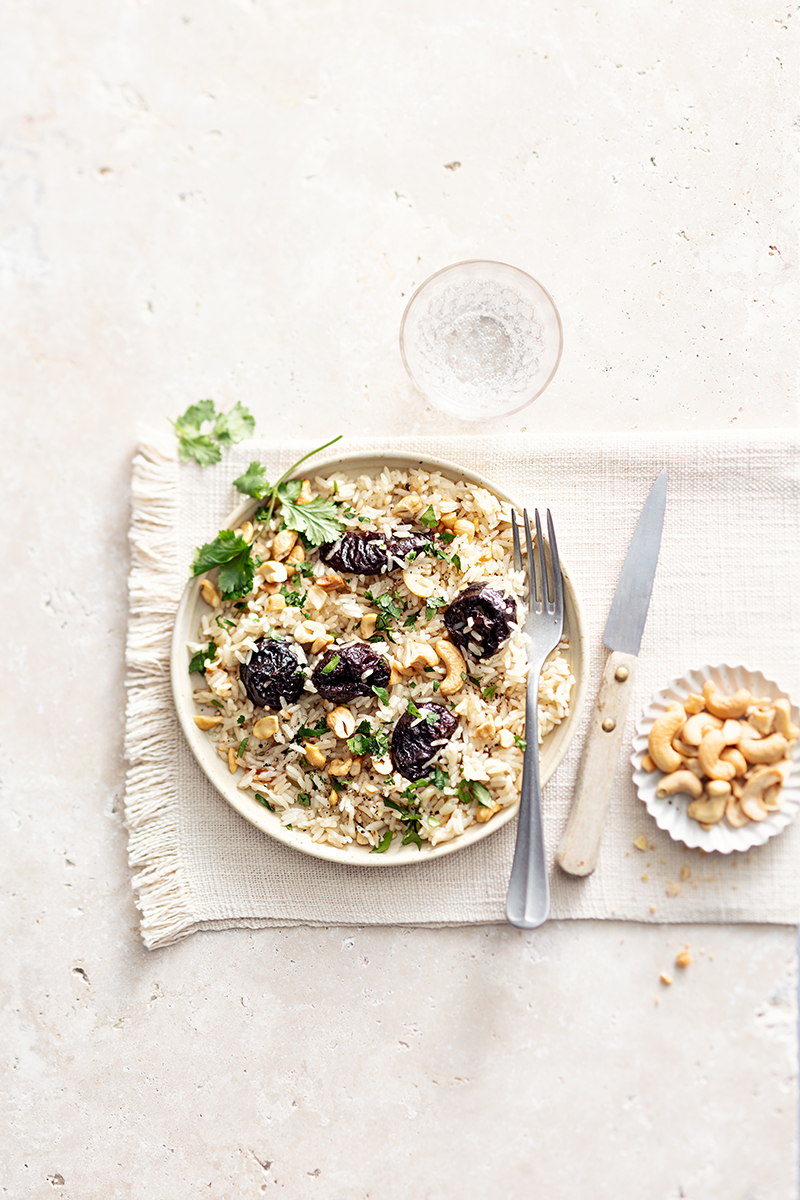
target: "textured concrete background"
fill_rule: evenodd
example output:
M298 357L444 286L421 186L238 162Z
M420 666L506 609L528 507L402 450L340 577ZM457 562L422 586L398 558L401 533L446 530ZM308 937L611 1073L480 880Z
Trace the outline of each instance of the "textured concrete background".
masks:
M796 263L798 8L761 2L551 4L342 0L158 0L8 0L0 9L0 376L5 434L2 598L7 615L2 696L3 1008L0 1027L7 1086L0 1138L0 1193L13 1199L152 1200L279 1194L323 1200L502 1197L788 1200L796 1195L795 941L794 930L555 923L528 937L500 928L450 931L347 930L204 934L152 956L140 948L120 817L128 466L137 434L206 395L225 405L241 398L276 436L441 429L441 420L408 386L396 348L399 320L411 290L436 268L468 256L505 259L533 273L552 291L565 325L565 355L553 385L533 406L493 429L536 430L796 427ZM668 989L657 978L688 941L696 960Z

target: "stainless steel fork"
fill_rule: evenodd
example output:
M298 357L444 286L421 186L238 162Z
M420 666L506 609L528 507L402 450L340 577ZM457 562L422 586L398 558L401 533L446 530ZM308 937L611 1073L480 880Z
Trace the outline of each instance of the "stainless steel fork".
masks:
M534 510L539 565L538 576L533 552L530 524L527 511L523 511L527 556L528 586L528 611L523 627L528 643L528 672L526 698L526 735L516 844L507 897L506 914L508 921L516 927L530 929L539 927L547 918L549 910L549 886L543 836L538 735L538 695L541 670L547 656L559 643L563 629L563 583L553 522L548 508L547 521L551 582L548 578L546 546L542 534L539 512ZM523 568L516 514L512 511L515 568Z

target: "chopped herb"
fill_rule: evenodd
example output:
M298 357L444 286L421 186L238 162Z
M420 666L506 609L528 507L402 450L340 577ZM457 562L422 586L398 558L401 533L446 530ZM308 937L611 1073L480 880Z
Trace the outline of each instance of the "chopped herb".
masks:
M328 732L328 728L325 718L320 718L314 726L301 725L293 739L296 742L310 738L318 737Z
M213 706L221 709L225 708L221 701L216 700L212 700L208 702Z
M280 589L280 593L285 599L288 607L295 607L304 612L305 593L295 590L290 590L287 585L283 585Z
M438 524L438 520L436 516L432 505L429 505L427 509L419 516L419 522L432 530Z
M369 721L364 719L360 724L352 737L347 740L347 746L351 753L359 757L366 755L382 758L388 751L388 737L382 728L374 732Z
M289 823L284 826L287 829L292 830L293 828L292 824Z
M460 557L458 554L453 554L451 560L450 560L455 567L460 573L462 571L462 567Z
M393 837L393 834L391 830L387 829L376 846L371 849L370 853L384 853L390 845Z
M409 615L404 621L403 626L405 628L412 626L416 623L417 618L419 614L418 612Z
M367 525L371 523L371 518L364 516L359 516L358 519L359 523L365 524Z
M245 719L244 715L240 715L237 719L237 724L240 725L244 724L245 720Z
M329 781L334 790L338 793L344 791L347 785L336 778L330 777Z
M440 686L440 682L438 680L433 682L433 690L435 694L438 691Z
M452 531L446 530L441 533L441 539L445 544L449 544L455 540L456 535Z
M483 699L488 701L492 700L497 689L498 685L495 684L487 686L483 691L482 694Z
M481 683L480 678L472 675L469 675L468 677L471 683L475 686L479 688Z
M335 540L343 527L335 502L318 496L307 504L298 505L281 495L283 526L302 534L312 546ZM279 485L279 492L284 485Z
M449 784L449 778L447 774L438 764L434 769L434 773L432 777L433 784L437 789L441 790Z
M422 840L418 832L413 828L408 828L405 833L402 839L402 845L406 845L414 842L421 850Z
M426 600L425 616L427 621L431 621L435 615L437 611L447 603L446 599L437 597L431 597Z
M417 707L412 699L409 697L407 704L408 711L416 718L424 718L430 726L437 723L439 719L438 713L430 710L423 714Z
M220 531L216 538L197 549L191 572L193 576L201 575L215 567L219 567L219 583L223 599L238 599L252 590L255 568L251 553L251 546L240 534L228 529Z
M303 792L299 792L296 797L297 802L302 806L309 807L311 804L311 798L309 793Z
M527 747L527 740L523 738L518 735L514 735L514 739L516 747L524 751Z
M310 560L305 560L301 562L294 562L293 564L295 571L303 577L310 577L313 573L314 565Z
M255 799L270 810L271 812L275 811L274 807L263 795L256 793Z
M270 627L267 632L267 636L272 640L281 640L284 636L278 629L274 627Z
M240 743L235 757L240 758L247 745L249 738L248 736L245 736Z
M373 685L371 689L372 691L384 705L388 704L388 690L384 687Z
M214 642L210 641L206 649L197 652L191 659L189 665L189 673L199 672L204 673L206 669L206 664L214 660L216 653L216 646Z
M462 671L461 674L460 672L462 681L466 682L468 677L466 671Z
M215 618L215 622L221 629L224 625L229 628L235 628L235 623L229 620L224 618L220 615Z
M460 803L467 804L473 799L477 801L480 806L491 807L493 804L491 794L486 786L481 782L464 779L459 784L457 790Z
M417 685L415 681L410 681L408 685L411 690L415 689Z
M323 675L329 675L335 670L338 665L341 657L335 653L327 664L320 670Z
M386 787L392 787L396 784L393 776L388 776L384 782Z

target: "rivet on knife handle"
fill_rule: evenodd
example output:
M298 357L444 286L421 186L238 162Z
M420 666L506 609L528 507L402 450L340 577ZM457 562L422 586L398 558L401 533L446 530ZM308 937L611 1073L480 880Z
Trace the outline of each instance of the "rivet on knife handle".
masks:
M556 861L563 870L574 875L588 875L595 869L605 820L609 806L613 777L619 757L626 716L638 660L636 655L614 651L607 660L595 710L589 728L567 827L557 852Z

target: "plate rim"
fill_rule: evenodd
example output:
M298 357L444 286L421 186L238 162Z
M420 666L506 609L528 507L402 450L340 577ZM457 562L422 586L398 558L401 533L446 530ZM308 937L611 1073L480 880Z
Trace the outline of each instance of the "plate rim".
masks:
M218 755L210 753L212 744L194 722L194 701L189 688L189 708L185 702L186 682L192 678L186 669L186 640L184 629L195 606L203 576L190 576L183 590L174 618L170 647L170 682L176 716L193 758L221 798L251 825L288 847L315 858L347 866L380 867L421 865L481 842L515 818L520 801L503 809L484 825L470 825L464 834L433 847L391 846L383 854L372 854L359 845L357 857L351 845L344 850L313 841L307 833L284 828L278 816L254 802L251 793L239 790L234 777L223 774L228 769ZM523 507L505 491L480 473L445 460L400 450L389 453L362 451L323 458L296 476L313 473L319 475L377 466L408 470L414 467L438 471L455 480L464 479L477 484L518 510ZM569 715L561 727L567 729L550 760L542 766L541 781L544 787L563 760L579 727L588 684L590 651L585 616L567 569L562 566L566 596L575 616L575 629L570 622L570 650L573 664L578 664ZM235 528L250 516L260 502L248 497L231 511L221 528Z
M719 823L707 831L685 815L690 799L681 795L660 801L655 795L658 772L644 772L642 761L647 750L647 734L658 712L665 711L667 703L680 698L680 691L702 691L690 679L712 678L719 685L749 686L753 695L774 693L773 699L782 696L790 699L792 721L800 726L800 711L791 701L789 692L759 670L753 670L742 664L719 663L690 668L654 692L636 722L630 758L637 795L658 827L689 848L725 854L746 852L756 846L764 845L794 821L800 811L800 740L795 746L792 757L793 768L783 788L784 806L760 822L752 822L738 830Z

